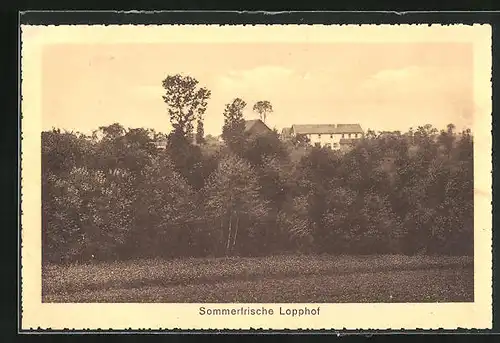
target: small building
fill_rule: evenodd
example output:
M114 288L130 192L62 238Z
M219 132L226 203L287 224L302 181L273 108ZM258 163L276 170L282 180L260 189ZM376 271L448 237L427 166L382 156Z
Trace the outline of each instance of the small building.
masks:
M359 139L363 138L364 134L360 124L309 124L307 125L292 125L286 132L289 130L291 136L302 135L307 137L312 145L320 147L327 147L336 150L346 150L354 145Z
M159 141L155 141L154 144L157 149L163 150L167 148L168 142L167 140L157 140Z
M258 119L253 119L255 120L246 120L245 123L245 127L244 132L249 135L252 136L256 136L268 134L273 133L273 129L272 131L262 120Z

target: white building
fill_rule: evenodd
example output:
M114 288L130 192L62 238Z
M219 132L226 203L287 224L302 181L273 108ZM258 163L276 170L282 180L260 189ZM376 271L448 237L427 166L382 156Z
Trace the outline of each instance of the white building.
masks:
M168 141L166 140L157 140L159 141L155 141L154 143L157 149L161 149L162 150L166 149L167 145L168 145Z
M286 131L291 136L302 135L308 137L312 145L322 147L328 147L335 150L347 148L355 144L355 142L363 137L364 133L360 125L358 124L317 124L315 125L292 125L289 131L287 127Z

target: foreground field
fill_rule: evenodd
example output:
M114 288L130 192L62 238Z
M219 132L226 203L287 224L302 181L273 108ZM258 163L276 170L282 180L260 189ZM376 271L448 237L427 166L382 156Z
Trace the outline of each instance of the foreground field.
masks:
M464 302L473 301L473 260L469 257L391 256L273 256L261 258L221 258L172 260L148 260L63 266L44 266L42 276L42 296L44 302L324 302Z

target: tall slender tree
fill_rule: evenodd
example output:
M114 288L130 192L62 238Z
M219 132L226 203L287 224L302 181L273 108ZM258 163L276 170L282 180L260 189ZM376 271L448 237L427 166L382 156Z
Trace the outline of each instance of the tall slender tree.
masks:
M165 90L164 101L167 105L171 123L175 133L187 137L193 133L194 126L193 123L196 119L199 122L203 120L203 114L206 112L207 102L211 95L211 91L206 88L198 86L199 81L190 76L184 76L177 74L172 76L168 76L163 80L162 85Z
M199 82L194 77L177 74L172 76L168 76L163 82L163 87L165 90L164 101L167 105L170 119L173 129L168 138L168 152L174 164L177 171L188 180L190 184L196 188L202 185L199 166L201 158L201 154L200 149L192 144L195 137L194 128L194 122L197 121L197 132L199 136L204 134L200 131L203 127L203 114L206 112L207 102L211 95L210 91L203 87L199 87Z
M244 136L245 122L243 118L243 111L246 106L246 102L239 98L235 98L232 103L226 105L224 112L224 124L222 132L222 136L224 140L230 149L237 152L240 152L243 146Z
M268 114L272 113L273 109L272 105L269 101L265 100L263 101L259 101L255 103L253 107L253 111L258 112L260 118L263 122L267 122L266 121Z
M242 231L248 234L252 227L251 223L266 215L268 207L266 201L262 200L259 193L260 187L258 177L251 165L243 159L233 154L231 154L219 162L217 170L210 177L204 189L204 193L206 196L206 206L205 211L213 227L220 227L221 230L218 235L213 235L221 238L219 241L219 247L223 249L225 255L231 255L235 250L242 235Z
M196 143L200 145L204 143L205 142L204 133L204 125L202 120L198 119L197 122L196 134L195 139L196 139Z

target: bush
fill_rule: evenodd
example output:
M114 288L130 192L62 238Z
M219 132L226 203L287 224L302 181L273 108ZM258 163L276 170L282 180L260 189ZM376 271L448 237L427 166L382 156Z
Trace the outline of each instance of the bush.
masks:
M100 171L80 167L72 169L67 178L60 178L53 174L47 178L47 185L49 197L43 209L43 217L44 257L50 261L61 261L99 259L107 259L115 256L119 246L124 243L127 235L130 230L133 214L131 205L134 199L131 177L124 171L118 171L113 175L107 175Z
M403 134L377 136L372 133L346 154L324 149L281 143L275 134L258 138L242 137L248 144L236 152L238 144L224 147L212 138L212 146L197 146L182 137L171 134L167 151L161 152L154 148L155 131L140 129L126 130L118 124L98 129L93 137L53 130L42 134L42 175L43 257L45 262L83 261L95 259L127 259L140 256L168 256L262 255L289 252L344 254L473 254L473 139L469 130L456 134L451 126L439 133L428 125Z

